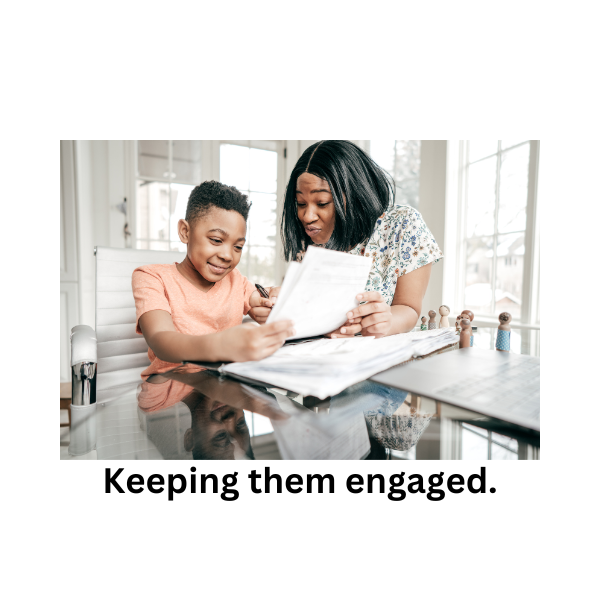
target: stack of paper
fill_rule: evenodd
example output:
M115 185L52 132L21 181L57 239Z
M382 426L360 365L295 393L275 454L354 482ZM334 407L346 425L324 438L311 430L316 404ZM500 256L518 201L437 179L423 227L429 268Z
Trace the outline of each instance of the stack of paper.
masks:
M338 393L350 386L366 379L379 372L417 356L423 356L458 341L454 327L433 330L412 332L379 338L369 337L359 337L340 339L322 339L308 343L282 347L271 356L260 361L233 363L221 367L220 371L257 380L304 395L311 395L321 399Z
M275 306L267 319L267 323L288 319L293 320L296 335L288 339L305 338L330 333L344 324L347 320L346 313L359 305L356 295L364 291L372 263L370 258L309 246L302 263L292 262L289 266Z

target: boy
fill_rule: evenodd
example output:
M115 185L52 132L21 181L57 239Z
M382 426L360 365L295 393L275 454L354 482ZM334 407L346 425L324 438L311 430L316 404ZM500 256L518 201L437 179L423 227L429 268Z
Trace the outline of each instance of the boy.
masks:
M193 189L188 202L185 220L181 219L178 224L179 237L187 246L187 255L183 262L170 265L150 265L138 268L133 273L132 284L136 307L136 332L143 334L148 345L151 364L141 375L144 379L151 374L170 370L183 361L205 361L210 362L259 360L271 354L280 347L293 330L291 321L284 321L258 327L250 323L242 325L242 318L253 307L272 308L275 298L262 298L251 283L235 268L240 260L245 239L247 218L249 209L248 199L235 188L210 180Z

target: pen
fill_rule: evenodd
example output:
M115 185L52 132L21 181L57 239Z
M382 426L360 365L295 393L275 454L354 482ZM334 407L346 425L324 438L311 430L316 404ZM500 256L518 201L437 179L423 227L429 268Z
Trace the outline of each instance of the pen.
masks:
M269 294L264 287L263 287L259 284L256 283L255 286L259 292L261 296L265 298L269 298Z

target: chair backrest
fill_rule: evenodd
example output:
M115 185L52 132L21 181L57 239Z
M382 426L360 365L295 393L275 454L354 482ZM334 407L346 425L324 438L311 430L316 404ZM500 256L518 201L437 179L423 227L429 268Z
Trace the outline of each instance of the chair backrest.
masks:
M135 332L136 316L135 305L131 283L133 271L138 267L149 264L167 264L184 261L185 253L180 252L106 248L99 246L96 250L96 328L98 359L97 393L126 384L141 382L140 374L150 363L148 356L148 347L144 338Z

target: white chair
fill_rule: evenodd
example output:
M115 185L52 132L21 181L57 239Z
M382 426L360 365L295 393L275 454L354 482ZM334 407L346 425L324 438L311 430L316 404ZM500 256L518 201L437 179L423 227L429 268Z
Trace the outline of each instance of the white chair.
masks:
M141 383L141 373L149 365L148 348L144 338L135 331L136 316L135 305L131 284L132 273L137 267L149 264L169 264L183 261L185 254L180 252L124 249L97 247L95 251L96 259L96 310L95 331L89 326L74 326L71 335L72 395L71 412L71 431L69 453L75 455L86 454L95 448L95 412L97 403L104 403L119 397L119 390L131 389L132 384Z

